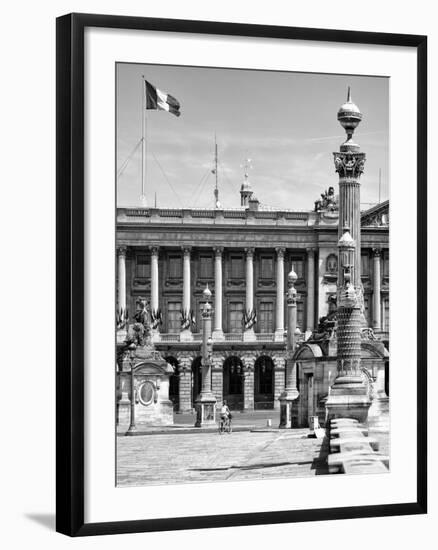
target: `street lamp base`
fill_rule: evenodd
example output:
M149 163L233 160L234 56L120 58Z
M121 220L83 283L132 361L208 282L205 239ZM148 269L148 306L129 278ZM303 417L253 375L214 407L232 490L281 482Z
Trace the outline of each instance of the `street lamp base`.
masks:
M300 393L296 390L287 390L279 397L280 405L280 421L279 428L283 429L287 429L292 428L292 407L293 403L298 397Z
M195 427L214 426L216 425L216 400L213 395L213 399L208 400L206 398L202 398L196 401L196 416Z

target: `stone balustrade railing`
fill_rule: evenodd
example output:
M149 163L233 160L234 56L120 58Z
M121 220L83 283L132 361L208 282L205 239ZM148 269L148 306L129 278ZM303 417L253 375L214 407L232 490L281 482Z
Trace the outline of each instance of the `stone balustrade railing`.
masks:
M155 342L168 343L180 343L180 333L161 333ZM225 333L224 336L226 342L243 342L243 333ZM256 333L256 342L274 342L274 333ZM193 342L202 342L202 333L193 333Z
M378 452L379 450L379 442L374 438L368 436L368 428L362 425L356 420L349 418L337 418L331 420L329 428L329 445L330 453L327 459L329 473L342 473L349 474L358 473L362 474L373 473L388 473L389 457Z

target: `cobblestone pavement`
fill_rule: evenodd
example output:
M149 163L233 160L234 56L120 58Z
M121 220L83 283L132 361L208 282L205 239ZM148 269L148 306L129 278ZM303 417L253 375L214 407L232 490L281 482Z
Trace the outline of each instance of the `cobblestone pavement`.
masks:
M242 432L227 434L209 433L195 434L189 433L149 435L130 437L122 436L117 438L117 486L132 486L170 484L193 482L234 481L273 478L302 477L325 473L324 460L321 456L321 440L307 438L308 430Z

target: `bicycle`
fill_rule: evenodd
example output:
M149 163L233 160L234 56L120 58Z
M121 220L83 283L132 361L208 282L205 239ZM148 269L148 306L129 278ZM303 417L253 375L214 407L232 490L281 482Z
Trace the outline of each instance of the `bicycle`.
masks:
M230 434L232 431L231 419L228 417L224 418L221 418L219 422L218 430L220 435L222 435L225 431Z

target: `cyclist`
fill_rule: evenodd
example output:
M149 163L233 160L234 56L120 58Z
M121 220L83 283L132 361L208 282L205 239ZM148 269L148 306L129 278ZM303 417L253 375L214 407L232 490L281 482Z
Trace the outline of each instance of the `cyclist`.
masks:
M228 422L229 423L231 424L231 420L232 416L229 408L227 404L227 401L224 400L222 406L220 410L220 418L222 426L226 426Z

